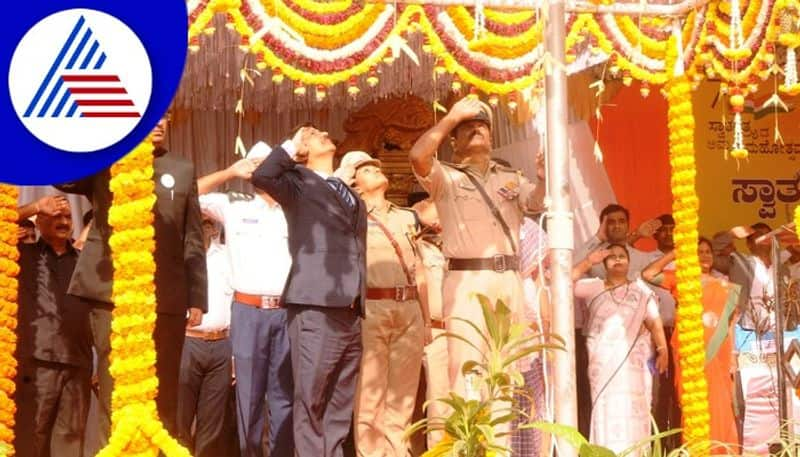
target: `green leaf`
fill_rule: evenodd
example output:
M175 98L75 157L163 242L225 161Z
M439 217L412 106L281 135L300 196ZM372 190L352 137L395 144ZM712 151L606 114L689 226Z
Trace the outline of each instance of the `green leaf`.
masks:
M477 351L482 353L483 351L479 348L473 343L464 337L454 333L446 332L440 335L445 336L449 338L453 338L461 341L464 342Z
M488 298L482 294L476 294L476 297L480 304L486 326L490 339L495 345L495 347L500 347L502 344L499 333L499 325L495 315L495 313Z
M489 338L483 330L470 320L465 319L456 317L452 317L451 320L463 322L469 325L483 341L487 346L491 346L491 342ZM480 353L485 355L485 348L479 350Z
M575 428L567 425L557 424L542 421L538 421L533 423L523 425L518 428L523 429L527 429L534 428L552 434L569 442L569 444L579 451L584 446L589 444L585 437Z
M579 454L580 457L617 457L617 455L611 450L601 446L590 444L586 444L580 447Z

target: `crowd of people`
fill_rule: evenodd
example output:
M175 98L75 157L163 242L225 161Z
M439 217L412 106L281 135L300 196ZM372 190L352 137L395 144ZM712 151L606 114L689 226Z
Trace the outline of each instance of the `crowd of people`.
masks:
M155 332L158 413L167 430L196 456L415 456L405 434L421 402L468 390L464 362L481 359L481 343L472 326L484 327L476 292L503 302L536 332L549 332L546 232L534 220L544 210L545 174L541 158L532 181L492 155L492 108L476 99L464 98L416 141L409 154L412 170L424 192L410 194L407 208L386 199L388 184L379 160L362 151L346 151L335 168L336 146L326 133L311 125L299 126L274 148L260 142L232 166L196 179L192 163L165 150L166 118L153 130L156 194L154 217L157 309ZM93 390L99 405L97 431L101 440L109 438L113 377L109 370L112 313L108 169L82 180L57 186L61 191L86 195L93 205L80 237L74 240L70 204L63 196L48 196L20 207L20 252L16 447L18 456L84 456L89 403ZM680 428L679 385L675 326L676 284L672 216L664 215L630 231L630 213L620 205L610 204L601 212L598 233L575 252L576 352L580 429L592 442L620 452L652 434L651 411L661 430ZM762 334L774 327L772 268L768 245L757 240L771 228L761 223L724 232L699 242L706 335L712 438L737 448L743 441L743 413L733 408L737 351L732 336L734 323ZM547 357L539 353L519 364L530 395L521 400L535 417L546 418ZM543 436L529 429L498 438L518 456L544 455ZM784 267L795 278L800 270L800 250L790 246ZM253 193L216 191L233 179L252 183ZM645 253L632 246L641 237L654 237L659 249ZM425 412L431 419L449 414L443 403L430 402ZM454 163L440 162L436 152L449 140ZM751 256L737 252L732 238L747 238ZM433 431L426 439L430 448L444 436ZM436 337L447 331L467 339Z

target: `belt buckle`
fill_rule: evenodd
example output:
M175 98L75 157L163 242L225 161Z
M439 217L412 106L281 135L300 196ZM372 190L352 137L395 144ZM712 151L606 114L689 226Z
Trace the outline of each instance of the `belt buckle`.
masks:
M274 308L273 304L274 300L273 296L263 295L261 297L261 308L264 309L269 309Z
M493 256L494 267L494 271L499 273L503 273L508 269L507 266L506 259L505 255L498 254Z
M406 288L403 286L398 286L396 287L395 288L395 301L401 302L406 300Z

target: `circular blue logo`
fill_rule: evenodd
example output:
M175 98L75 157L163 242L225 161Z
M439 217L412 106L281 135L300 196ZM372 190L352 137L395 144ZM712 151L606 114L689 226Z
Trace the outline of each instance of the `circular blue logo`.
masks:
M187 46L187 14L185 2L141 0L134 2L95 1L33 1L1 30L4 46L0 57L7 73L7 89L1 113L5 134L7 165L0 168L0 182L24 185L56 184L81 178L106 168L129 152L146 137L167 109L179 84L185 63Z

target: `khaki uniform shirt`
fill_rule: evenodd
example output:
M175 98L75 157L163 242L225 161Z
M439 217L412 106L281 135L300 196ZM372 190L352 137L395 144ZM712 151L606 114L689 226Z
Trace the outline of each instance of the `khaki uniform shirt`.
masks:
M430 195L436 206L442 228L443 252L446 258L488 258L496 254L516 255L500 224L494 216L478 190L461 170L465 170L476 177L498 209L509 228L516 247L519 248L519 233L524 212L541 210L544 206L534 191L536 187L518 171L491 162L485 176L469 165L456 165L444 163L434 158L430 173L427 177L416 176L421 185Z
M376 222L368 218L367 241L367 288L387 288L410 285L399 260L395 249L385 233ZM403 258L413 278L415 265L415 252L412 244L414 235L417 230L416 218L412 210L402 208L390 203L386 210L373 210L368 214L381 222L389 230L402 251Z

